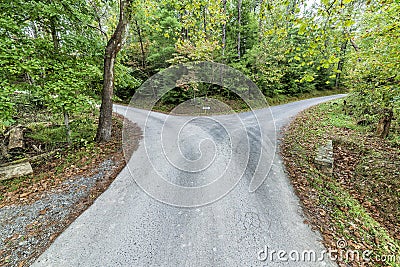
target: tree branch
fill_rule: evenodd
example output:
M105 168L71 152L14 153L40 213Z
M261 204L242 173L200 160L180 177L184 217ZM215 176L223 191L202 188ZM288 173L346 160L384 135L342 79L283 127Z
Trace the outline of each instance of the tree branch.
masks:
M355 50L357 53L359 51L359 47L357 45L354 41L354 40L350 38L350 41L352 46Z
M91 28L99 31L105 38L107 40L109 39L107 33L102 29L98 27L88 24L86 25Z

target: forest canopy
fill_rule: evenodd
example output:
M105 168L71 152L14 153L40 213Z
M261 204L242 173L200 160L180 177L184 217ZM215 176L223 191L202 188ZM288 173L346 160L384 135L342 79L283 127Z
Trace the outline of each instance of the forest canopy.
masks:
M256 83L265 96L270 99L300 95L311 92L343 89L352 91L347 104L352 108L351 113L371 123L376 123L384 117L394 119L399 116L400 91L399 87L400 51L400 3L396 1L328 0L305 1L297 0L133 0L129 11L129 21L122 48L116 60L114 100L129 100L139 86L152 75L174 64L193 61L212 61L226 64L241 71ZM0 125L3 130L16 122L16 113L23 106L49 110L61 120L95 110L100 98L103 81L104 50L118 23L119 13L119 1L97 0L17 0L0 2ZM166 104L183 102L192 95L191 90L198 90L201 95L201 88L176 90L162 99ZM219 89L207 94L232 98Z

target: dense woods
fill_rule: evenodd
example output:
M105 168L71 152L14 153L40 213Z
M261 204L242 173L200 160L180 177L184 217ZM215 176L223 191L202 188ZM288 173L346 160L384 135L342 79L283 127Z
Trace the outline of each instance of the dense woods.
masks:
M267 98L281 98L287 96L298 96L308 92L338 89L348 89L352 92L345 110L373 128L380 136L385 137L391 133L389 129L398 127L396 121L399 115L400 92L399 85L400 50L399 43L400 5L398 1L326 0L309 1L293 0L164 0L160 1L150 0L109 1L105 0L16 0L0 2L0 123L2 131L11 125L16 124L22 110L51 112L65 127L68 143L72 132L70 121L74 116L96 112L102 96L104 109L101 116L110 119L110 105L104 102L104 98L123 101L129 100L139 86L152 75L173 64L194 61L213 61L227 64L243 72L257 84ZM220 88L214 89L200 85L175 89L163 98L163 102L176 104L190 98L194 89L197 95L217 96L227 98L235 98ZM98 131L97 140L108 140L109 131Z

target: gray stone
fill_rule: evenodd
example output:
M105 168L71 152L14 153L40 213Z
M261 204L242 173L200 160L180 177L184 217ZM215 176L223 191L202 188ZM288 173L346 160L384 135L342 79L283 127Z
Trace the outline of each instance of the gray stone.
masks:
M24 146L24 139L23 134L24 130L23 127L19 126L12 128L8 133L9 137L8 148L8 150L11 150L17 148L23 148Z
M5 180L6 180L22 176L32 174L33 172L31 165L29 162L24 162L20 163L6 166L0 167L0 181Z
M0 143L0 158L9 158L9 155L6 147L1 141Z
M314 161L316 165L317 169L318 169L324 173L330 175L333 173L333 166L334 162L333 155L333 145L332 140L328 140L325 145L321 146L318 148L317 155Z

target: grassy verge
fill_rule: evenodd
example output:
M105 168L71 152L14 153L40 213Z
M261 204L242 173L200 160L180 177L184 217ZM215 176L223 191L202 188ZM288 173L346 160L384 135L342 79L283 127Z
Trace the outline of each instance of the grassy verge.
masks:
M298 96L287 96L283 95L272 98L267 98L267 103L271 106L279 105L288 103L307 99L312 98L325 96L348 93L347 92L347 91L343 89L336 89L332 90L328 90L314 91L297 95Z
M391 140L381 140L377 138L366 128L357 124L355 119L342 113L342 99L334 102L319 105L300 114L286 130L283 140L282 151L289 176L296 191L304 206L304 210L311 225L322 233L327 249L339 250L339 256L337 260L340 266L400 266L400 149L396 141L398 136L392 134ZM318 147L326 142L326 140L333 140L334 148L334 175L326 175L322 173L315 167L314 162ZM365 251L369 255L364 259L361 254Z

